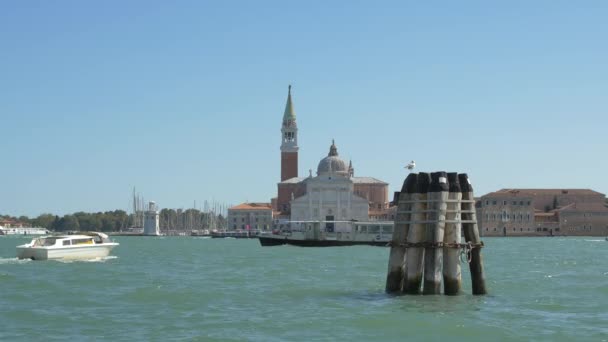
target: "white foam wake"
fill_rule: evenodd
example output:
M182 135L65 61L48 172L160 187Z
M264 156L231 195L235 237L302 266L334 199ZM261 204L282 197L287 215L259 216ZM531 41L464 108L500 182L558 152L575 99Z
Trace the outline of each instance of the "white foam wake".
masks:
M31 260L29 259L19 259L16 257L12 258L0 258L0 264L21 264L31 262Z
M51 261L57 261L63 263L85 262L105 262L109 260L117 259L119 257L115 256L107 256L105 257L97 257L89 259L54 259Z

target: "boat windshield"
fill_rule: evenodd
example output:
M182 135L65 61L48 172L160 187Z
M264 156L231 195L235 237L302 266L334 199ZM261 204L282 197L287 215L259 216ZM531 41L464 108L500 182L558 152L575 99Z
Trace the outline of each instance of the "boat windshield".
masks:
M44 238L36 239L34 246L51 246L55 245L57 238L53 238Z

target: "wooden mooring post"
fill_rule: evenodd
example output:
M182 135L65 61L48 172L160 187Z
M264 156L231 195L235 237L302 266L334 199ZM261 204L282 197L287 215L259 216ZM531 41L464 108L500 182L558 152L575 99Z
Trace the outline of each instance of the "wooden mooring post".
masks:
M426 223L427 195L428 189L430 182L430 175L427 173L419 173L416 182L412 187L407 189L407 192L412 194L411 199L412 205L410 225L405 246L406 246L405 275L403 283L403 292L410 294L420 294L423 276L424 258L424 247L418 246L414 246L425 241L426 231ZM410 247L407 245L414 245Z
M405 263L405 258L406 248L404 244L406 242L410 224L409 223L411 215L412 203L412 193L407 191L415 186L417 180L417 174L410 173L404 182L397 202L397 211L395 219L393 235L391 243L391 248L389 258L388 271L386 283L386 293L401 293L403 286Z
M480 239L476 218L473 189L466 174L442 172L409 174L404 183L397 201L398 206L389 260L386 287L386 293L427 294L440 294L442 281L444 295L456 295L461 293L461 257L465 255L469 265L472 281L472 294L477 295L487 294L481 252L483 243ZM462 232L465 237L465 243L460 242Z
M483 243L480 238L477 222L474 201L473 188L467 174L459 174L459 182L461 186L462 196L462 227L464 232L465 240L472 248L467 253L472 283L472 295L482 295L487 294L481 250Z
M440 294L441 290L443 251L441 247L444 238L448 193L447 174L444 172L435 172L431 174L431 183L429 187L428 197L427 212L426 245L424 259L424 279L423 294Z
M447 202L446 225L444 240L444 253L443 274L444 294L449 295L455 295L459 294L461 287L460 245L461 241L461 203L462 195L457 173L448 173L449 192Z

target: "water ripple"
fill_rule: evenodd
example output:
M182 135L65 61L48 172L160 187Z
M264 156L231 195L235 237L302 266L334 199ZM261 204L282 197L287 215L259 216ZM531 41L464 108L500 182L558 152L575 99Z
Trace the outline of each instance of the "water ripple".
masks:
M459 296L390 296L383 293L389 249L363 246L344 248L297 248L288 246L261 248L256 240L232 240L164 237L160 239L122 237L111 258L74 262L36 262L14 259L14 247L19 239L0 239L0 341L57 340L166 340L327 341L344 340L355 341L440 340L447 339L474 341L498 340L511 341L529 340L564 341L578 339L599 341L608 334L607 320L608 290L606 286L608 247L585 238L535 239L485 239L484 257L489 296L471 296L468 268L463 263L463 294ZM103 322L103 324L83 324L83 322Z

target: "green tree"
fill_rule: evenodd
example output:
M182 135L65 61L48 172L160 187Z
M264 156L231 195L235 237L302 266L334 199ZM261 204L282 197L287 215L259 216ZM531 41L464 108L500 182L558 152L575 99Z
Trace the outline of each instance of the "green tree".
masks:
M177 221L177 212L173 209L169 209L165 208L161 210L159 214L160 228L164 230L175 229L176 229Z
M114 231L119 231L127 227L129 218L128 214L123 210L113 210L115 211L111 212L114 218Z
M47 213L40 215L36 218L32 220L32 226L37 227L42 227L48 229L52 229L53 222L55 221L55 216L51 214Z
M105 232L114 231L115 223L115 218L110 214L104 214L101 219L101 231Z
M56 230L61 231L79 231L80 227L79 222L77 217L73 215L65 215L58 222Z
M31 226L31 221L28 216L21 216L16 219L25 226Z
M84 215L80 215L78 218L79 226L80 226L80 230L87 231L98 231L100 230L102 226L102 222L101 221L97 216L97 214L88 214Z
M55 215L53 223L52 222L51 227L50 229L54 231L59 231L59 230L61 219L59 216Z

